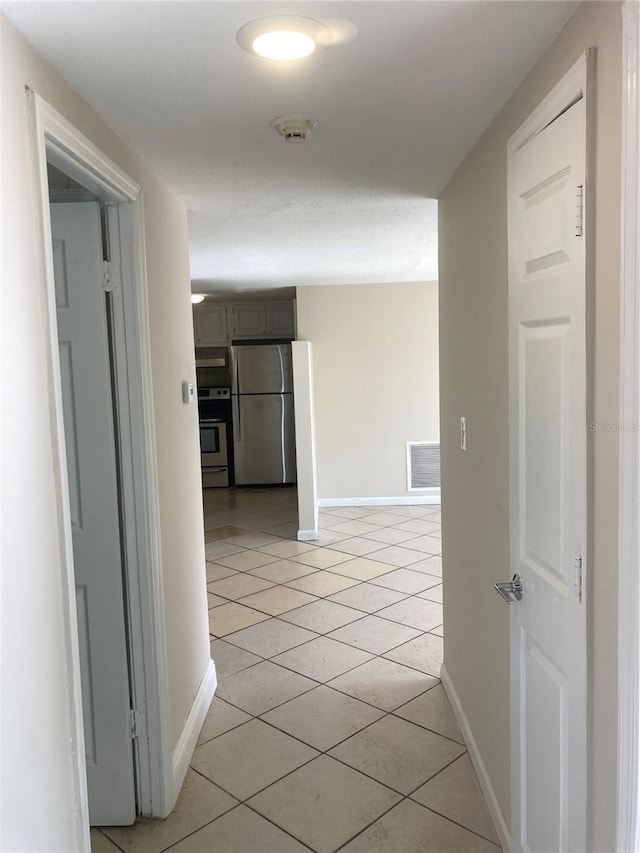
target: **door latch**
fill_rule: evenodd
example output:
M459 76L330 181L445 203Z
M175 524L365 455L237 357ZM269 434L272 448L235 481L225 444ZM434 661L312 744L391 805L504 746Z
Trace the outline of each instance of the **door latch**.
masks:
M510 582L502 582L494 584L494 588L503 599L510 605L514 604L523 598L523 585L522 580L518 574L515 574Z

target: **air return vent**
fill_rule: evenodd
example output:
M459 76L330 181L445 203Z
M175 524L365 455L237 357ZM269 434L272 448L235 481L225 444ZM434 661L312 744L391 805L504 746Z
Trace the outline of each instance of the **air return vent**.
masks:
M440 488L440 442L407 442L407 474L408 490L411 491Z

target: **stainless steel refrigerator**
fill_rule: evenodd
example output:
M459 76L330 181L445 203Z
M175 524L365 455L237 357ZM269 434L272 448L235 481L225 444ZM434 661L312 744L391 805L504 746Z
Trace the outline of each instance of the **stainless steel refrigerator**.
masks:
M246 344L231 347L232 393L232 409L235 467L235 484L240 485L294 483L296 479L293 389L291 350L290 344L264 345Z

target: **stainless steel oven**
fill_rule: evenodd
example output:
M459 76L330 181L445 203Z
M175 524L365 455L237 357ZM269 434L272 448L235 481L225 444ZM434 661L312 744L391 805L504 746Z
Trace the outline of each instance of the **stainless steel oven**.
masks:
M212 418L212 419L200 421L200 434L201 456L202 468L206 467L226 465L228 460L227 445L226 424L223 418Z
M201 466L203 487L207 488L216 487L226 487L230 486L229 465L228 428L228 418L226 410L230 404L229 389L210 388L212 389L199 389Z

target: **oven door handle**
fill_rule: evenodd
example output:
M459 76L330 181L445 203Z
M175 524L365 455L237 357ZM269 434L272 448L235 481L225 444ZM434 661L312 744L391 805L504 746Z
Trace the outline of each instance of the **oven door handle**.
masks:
M201 419L199 422L200 427L207 427L226 423L223 418L215 418L213 419Z

